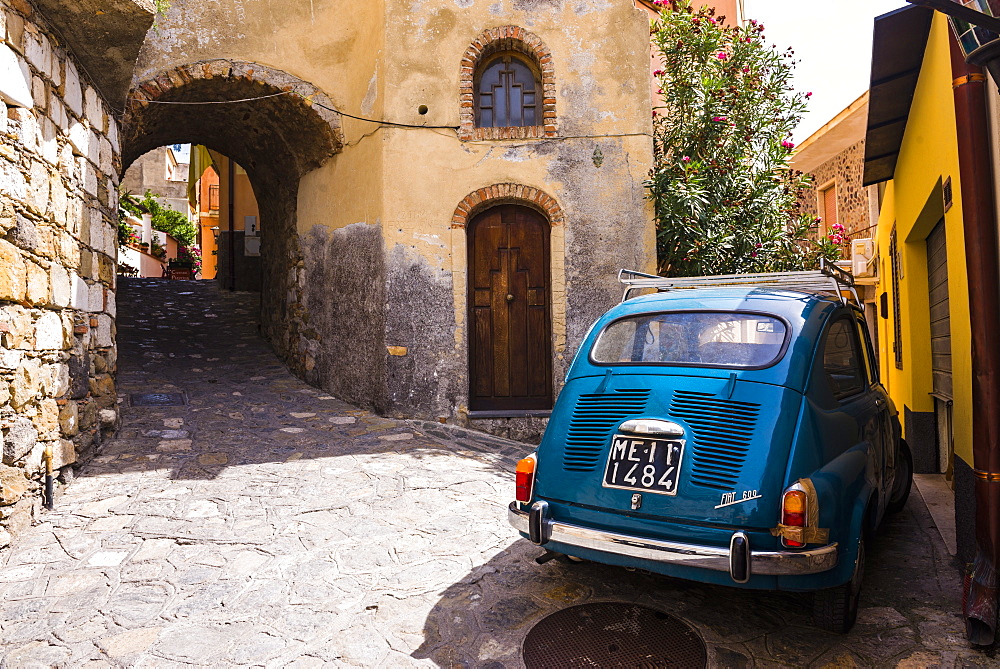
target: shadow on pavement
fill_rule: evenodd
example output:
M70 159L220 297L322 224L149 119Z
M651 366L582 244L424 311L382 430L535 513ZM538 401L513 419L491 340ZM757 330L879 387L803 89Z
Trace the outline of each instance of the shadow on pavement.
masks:
M811 625L811 603L808 595L754 591L700 584L593 563L569 563L557 559L538 566L534 560L543 550L523 539L517 540L446 590L428 617L424 629L425 641L412 656L450 667L520 667L522 641L535 623L555 611L586 602L611 601L639 604L677 616L696 629L708 647L709 666L728 667L759 666L893 666L909 658L913 666L947 666L959 656L992 661L968 649L960 614L961 584L957 568L945 548L919 495L913 496L903 512L886 520L874 544L869 560L858 623L847 636L820 631Z
M458 454L475 457L508 472L523 452L522 444L488 436L470 438L466 432L433 423L387 419L335 399L292 375L257 332L258 294L221 292L211 281L179 281L123 279L118 316L119 365L118 390L124 423L116 438L103 445L90 465L82 468L81 475L170 468L173 480L215 479L226 467L355 454L406 453L419 458ZM184 406L132 406L130 400L143 393L183 394Z
M908 658L917 666L950 663L953 657L984 658L968 650L960 613L960 576L918 494L914 493L905 511L885 521L870 554L859 622L849 635L840 636L812 628L809 598L795 593L758 592L697 584L593 563L533 562L542 551L510 531L511 543L442 591L423 623L423 642L411 656L445 666L503 667L520 665L522 641L534 623L552 612L584 602L616 601L640 604L675 615L696 628L706 642L712 666L754 666L776 663L797 666L890 666ZM120 396L146 392L184 392L188 404L174 407L126 407L124 429L82 473L101 474L171 468L170 478L188 480L238 476L226 469L243 464L280 463L347 455L401 454L445 467L454 455L476 459L494 474L510 472L526 446L431 423L386 419L340 401L292 376L256 332L257 295L223 292L204 282L190 282L182 287L153 281L130 284L122 293L119 323L120 357ZM448 544L447 523L442 520L433 541ZM381 608L382 624L393 627L393 609ZM427 481L429 490L441 482Z

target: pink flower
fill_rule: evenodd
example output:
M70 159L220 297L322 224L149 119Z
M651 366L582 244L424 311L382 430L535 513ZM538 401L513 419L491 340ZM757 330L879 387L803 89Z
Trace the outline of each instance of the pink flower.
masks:
M814 94L811 92L807 92L805 95L806 98L812 98L810 97Z
M749 67L744 67L742 71L743 71L744 74L749 74L751 70L750 69Z
M761 248L762 246L762 244L758 242L758 243L755 244L756 249L757 248Z
M662 94L663 93L663 89L661 88L662 89L658 89L657 92L658 94Z
M658 114L656 110L652 111L652 117L654 118L658 116Z
M719 52L717 55L717 59L723 61L728 59L728 55L724 52Z
M685 163L689 163L691 160L692 159L688 156L684 156L683 155L682 160Z
M786 140L781 143L781 146L787 149L791 149L794 148L795 144Z
M660 76L664 74L664 71L658 69L658 70L653 71L653 76Z
M751 253L751 257L754 258L756 258L758 255L759 254L755 251Z
M714 122L723 122L727 121L727 118L723 116L716 116L711 120Z

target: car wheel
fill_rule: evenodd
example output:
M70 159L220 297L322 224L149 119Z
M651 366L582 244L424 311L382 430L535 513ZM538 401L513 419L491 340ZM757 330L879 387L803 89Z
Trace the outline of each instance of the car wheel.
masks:
M905 441L901 440L897 461L897 470L892 491L886 507L886 513L897 513L903 509L909 496L912 484L913 472L912 456L909 448Z
M814 622L816 626L828 631L839 633L846 633L851 629L856 621L865 566L865 540L861 538L858 545L858 557L850 580L841 586L817 591L814 595L813 610Z

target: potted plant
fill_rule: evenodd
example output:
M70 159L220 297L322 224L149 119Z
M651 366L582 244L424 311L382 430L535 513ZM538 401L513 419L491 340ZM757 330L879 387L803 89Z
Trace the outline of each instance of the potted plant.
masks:
M200 250L195 247L180 246L177 257L168 261L168 269L172 278L177 279L192 279L200 272L201 266L201 257Z
M152 240L150 254L162 261L166 259L166 250L155 238Z

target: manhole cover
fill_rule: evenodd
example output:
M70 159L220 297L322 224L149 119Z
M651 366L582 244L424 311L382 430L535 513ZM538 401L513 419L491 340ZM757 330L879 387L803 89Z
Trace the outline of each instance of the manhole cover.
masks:
M641 606L618 603L598 603L575 606L550 615L534 626L525 638L523 656L527 669L611 667L652 669L664 667L703 668L707 665L706 647L694 630L676 617Z
M132 406L183 406L185 402L183 393L142 393L140 394L132 394L130 400Z

